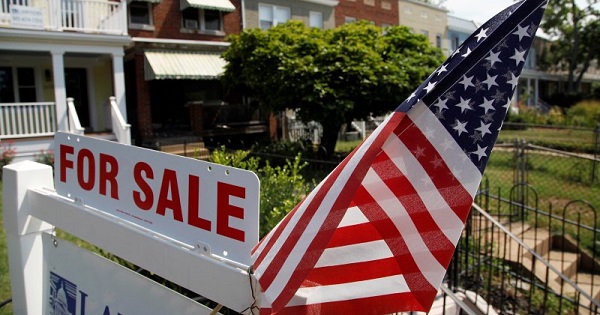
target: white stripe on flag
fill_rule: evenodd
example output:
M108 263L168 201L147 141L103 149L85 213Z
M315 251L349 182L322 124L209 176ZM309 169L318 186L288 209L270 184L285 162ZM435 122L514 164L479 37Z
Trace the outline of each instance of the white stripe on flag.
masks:
M435 147L450 170L462 170L459 176L454 175L460 182L465 189L473 197L477 190L481 179L481 174L479 170L465 155L462 148L459 146L446 129L429 109L426 104L420 100L407 114L423 134L426 129L433 130L434 137L427 140Z
M355 225L364 223L368 222L368 219L367 219L359 208L355 206L349 208L343 218L338 227L342 227Z
M374 171L370 169L362 184L365 188L377 202L394 224L404 240L407 247L417 266L424 276L433 287L437 287L441 282L446 271L444 267L440 265L436 258L432 254L424 242L417 228L404 207L389 188L385 185Z
M453 242L457 241L463 229L463 222L449 206L446 201L436 188L429 176L424 170L419 162L410 154L401 155L408 150L398 138L394 137L390 137L389 142L384 145L385 152L391 157L392 161L396 166L404 174L414 187L417 192L420 199L425 205L433 219L448 239Z
M393 256L393 254L384 240L379 240L368 242L355 244L331 248L325 250L315 266L315 268L347 264L377 260L388 258Z
M402 274L393 276L380 278L369 280L325 286L307 287L300 288L295 296L290 301L287 306L305 305L309 305L354 299L359 295L361 298L409 292L409 288Z

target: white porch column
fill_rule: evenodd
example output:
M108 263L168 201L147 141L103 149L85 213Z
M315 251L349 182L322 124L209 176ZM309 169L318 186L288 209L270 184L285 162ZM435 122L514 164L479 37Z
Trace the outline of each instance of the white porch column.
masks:
M124 67L124 63L123 59L124 53L122 52L114 53L113 51L112 58L113 70L114 92L119 109L125 121L127 122L127 115L125 95L125 90Z
M66 90L64 68L64 51L53 50L52 52L51 50L54 87L55 101L56 105L57 125L59 131L68 131L67 107L66 94Z

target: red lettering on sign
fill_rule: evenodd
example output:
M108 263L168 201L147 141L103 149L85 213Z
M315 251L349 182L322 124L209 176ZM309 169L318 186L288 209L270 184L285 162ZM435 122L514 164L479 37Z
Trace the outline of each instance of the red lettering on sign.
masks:
M217 233L224 236L243 242L245 241L245 235L244 231L229 226L229 217L234 217L240 219L244 219L244 209L230 204L229 201L229 197L232 196L245 199L245 188L225 183L217 182Z
M163 179L161 185L157 207L156 213L165 216L166 210L167 208L172 210L174 219L178 221L183 222L182 210L179 191L176 172L173 170L165 169L163 175ZM169 200L169 190L172 197Z
M200 186L200 178L197 176L189 175L189 180L188 203L188 224L211 232L211 221L207 220L203 218L200 218L199 214L200 198L199 200Z
M100 169L99 170L100 194L105 195L107 194L107 186L110 182L111 192L111 198L118 200L119 199L118 192L118 185L116 177L118 174L119 167L118 162L115 157L105 154L100 153L99 165Z
M153 203L153 192L151 188L142 176L143 172L146 178L153 179L154 175L151 166L143 162L139 162L135 164L133 172L134 172L134 179L136 183L141 190L141 192L134 190L133 193L133 198L135 203L140 209L145 210L151 210Z
M69 146L62 144L60 146L59 158L60 160L60 171L59 169L60 177L60 181L66 183L67 179L66 178L67 174L66 172L67 168L73 169L74 165L73 161L67 159L67 155L73 155L74 153L74 148L71 146Z
M77 155L77 174L78 182L81 188L85 190L90 191L94 188L95 178L95 162L93 154L90 150L86 149L81 149ZM87 181L84 175L86 169L85 165L87 165L88 174Z

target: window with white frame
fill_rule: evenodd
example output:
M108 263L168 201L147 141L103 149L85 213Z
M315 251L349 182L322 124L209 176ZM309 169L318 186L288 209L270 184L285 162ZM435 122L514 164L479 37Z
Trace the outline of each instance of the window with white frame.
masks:
M442 48L442 35L440 34L436 34L436 47L438 48Z
M285 7L272 5L260 4L259 7L259 20L260 28L264 30L277 25L287 22L291 17L291 11L289 7Z
M144 1L132 1L129 5L128 16L129 14L129 25L134 28L139 27L147 27L153 25L152 12L152 3Z
M205 31L210 31L219 32L223 30L222 15L222 11L200 9L196 8L187 8L182 11L182 27L185 29Z
M321 12L314 11L310 11L309 14L309 26L312 27L316 27L322 29L324 28L323 13Z
M344 23L349 23L356 22L356 18L354 17L346 16L344 20Z
M15 68L9 67L0 67L0 102L6 103L17 102L37 102L37 94L34 68L28 67L19 67Z

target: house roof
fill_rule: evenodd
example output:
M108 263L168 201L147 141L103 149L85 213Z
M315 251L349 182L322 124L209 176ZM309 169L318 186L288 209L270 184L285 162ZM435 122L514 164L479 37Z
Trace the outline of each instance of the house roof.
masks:
M448 30L453 31L470 34L477 30L478 26L474 21L470 20L463 19L455 16L448 15L447 20L448 26Z

